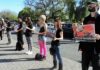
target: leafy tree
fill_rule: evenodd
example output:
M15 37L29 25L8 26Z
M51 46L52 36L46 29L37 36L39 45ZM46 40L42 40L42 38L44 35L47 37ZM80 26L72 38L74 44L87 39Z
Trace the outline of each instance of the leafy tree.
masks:
M24 20L26 16L31 16L29 17L34 18L34 12L31 8L27 7L24 8L24 9L19 12L18 17L20 17Z
M11 20L17 20L17 14L11 11L5 10L6 11L1 11L0 13L0 17L6 19L4 18L9 18Z
M25 5L30 7L36 11L38 11L38 9L41 13L46 15L50 17L48 18L54 18L56 15L56 13L63 11L65 7L65 5L62 0L25 0ZM46 11L49 11L49 14L46 14Z

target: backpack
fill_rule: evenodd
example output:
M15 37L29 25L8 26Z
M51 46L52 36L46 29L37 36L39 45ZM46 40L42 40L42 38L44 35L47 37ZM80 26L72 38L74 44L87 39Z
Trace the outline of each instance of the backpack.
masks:
M35 60L43 61L41 60L43 60L43 56L40 54L38 52L35 56Z
M51 55L54 55L56 51L55 48L51 47L49 49Z

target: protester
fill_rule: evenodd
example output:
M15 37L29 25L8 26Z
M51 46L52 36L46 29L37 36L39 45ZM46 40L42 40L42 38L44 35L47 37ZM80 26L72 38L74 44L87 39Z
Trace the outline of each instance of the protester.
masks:
M26 25L26 27L25 34L28 46L28 52L25 53L28 54L32 54L33 52L32 51L33 43L32 39L33 41L32 37L32 33L33 29L31 28L33 28L31 18L30 17L26 17L25 21Z
M6 23L6 29L8 41L8 44L11 44L11 29L12 27L10 22L8 18L7 17L5 21Z
M18 18L18 24L16 28L17 28L16 33L17 31L17 44L18 44L20 45L16 46L16 50L19 50L20 51L24 49L23 46L24 42L23 41L23 22L21 18Z
M100 16L97 12L98 8L98 6L97 2L95 2L91 1L93 2L88 2L88 7L87 5L88 9L89 13L90 11L90 15L85 18L83 22L83 25L88 24L95 24L95 29L96 35L95 33L96 41L97 42L80 42L79 46L79 50L83 51L82 52L82 70L88 70L89 68L90 61L91 62L93 69L94 70L100 70Z
M2 17L1 21L2 20L3 25L2 32L3 37L5 32L6 26L6 24L4 19Z
M47 53L46 40L46 36L45 38L47 30L47 25L45 21L46 21L46 16L44 15L40 15L40 17L38 23L40 27L40 29L38 35L38 41L40 49L40 54L44 57L42 58L46 59Z
M53 55L52 53L53 57L53 64L54 66L50 69L55 69L57 66L57 60L58 58L59 62L59 66L58 70L63 70L63 65L62 58L61 58L59 46L60 46L60 40L64 39L63 38L63 32L61 24L61 21L59 17L58 16L55 20L54 26L55 26L56 31L56 35L52 41L51 43L51 47L55 50L53 50ZM56 56L57 58L56 60Z
M2 41L2 33L3 27L3 23L0 19L0 38Z

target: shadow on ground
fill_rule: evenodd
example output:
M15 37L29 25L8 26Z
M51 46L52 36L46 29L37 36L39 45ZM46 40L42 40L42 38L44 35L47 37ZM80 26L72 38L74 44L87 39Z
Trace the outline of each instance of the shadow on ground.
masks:
M1 44L0 45L9 45L9 43L3 43Z
M26 53L0 53L0 56L4 56L11 55L24 55Z
M20 58L16 59L0 59L0 63L4 63L13 62L20 62L31 61L35 61L35 59L33 58Z
M11 48L15 46L13 46L0 46L0 48Z
M38 69L28 69L31 70L53 70L50 68L40 68Z

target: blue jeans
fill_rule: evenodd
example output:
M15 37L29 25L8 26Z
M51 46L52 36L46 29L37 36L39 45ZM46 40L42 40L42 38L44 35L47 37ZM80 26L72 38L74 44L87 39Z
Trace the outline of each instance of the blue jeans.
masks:
M55 46L51 46L55 49L55 54L53 56L53 61L56 62L57 62L57 58L59 60L59 64L63 65L62 64L62 59L60 53L59 46L53 45Z

